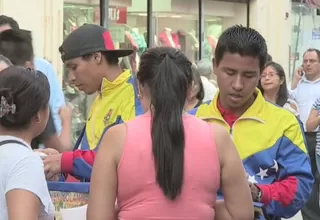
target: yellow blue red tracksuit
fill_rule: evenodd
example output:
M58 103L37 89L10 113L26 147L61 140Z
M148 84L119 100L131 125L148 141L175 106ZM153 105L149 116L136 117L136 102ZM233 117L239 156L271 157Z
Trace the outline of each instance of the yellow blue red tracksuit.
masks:
M233 139L244 165L245 170L248 175L248 180L258 186L262 193L261 201L265 206L267 215L288 218L294 216L304 205L310 196L314 179L312 174L302 127L295 115L287 110L265 101L260 91L257 89L257 95L254 102L241 117L236 120L231 127L226 122L218 109L217 104L219 94L216 95L213 101L205 103L190 112L198 117L211 123L216 123L221 125L228 130Z
M137 115L143 114L143 110L140 102L137 96L137 89L134 77L129 70L126 70L113 82L103 79L101 90L91 106L86 125L77 142L75 151L71 152L65 152L62 154L61 165L61 171L64 173L68 173L80 179L90 180L93 162L95 157L96 151L99 145L101 139L105 131L112 126L132 119Z

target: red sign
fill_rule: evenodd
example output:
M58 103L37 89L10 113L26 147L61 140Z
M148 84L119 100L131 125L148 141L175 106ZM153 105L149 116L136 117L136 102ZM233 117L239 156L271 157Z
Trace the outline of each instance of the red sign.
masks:
M109 6L108 11L108 20L110 23L125 24L127 23L127 8L125 7L121 7ZM100 20L100 10L98 6L94 11L94 22L95 24L99 24Z
M125 7L114 7L110 6L108 10L108 14L109 20L110 22L120 24L126 24L127 22L127 8Z

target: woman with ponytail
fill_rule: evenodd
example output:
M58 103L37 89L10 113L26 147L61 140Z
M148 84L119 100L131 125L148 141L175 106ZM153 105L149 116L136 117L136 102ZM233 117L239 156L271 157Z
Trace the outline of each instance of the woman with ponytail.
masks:
M192 70L192 64L182 52L173 48L162 47L150 49L141 56L140 66L137 75L137 81L140 101L145 111L144 114L127 123L112 127L105 133L96 157L93 169L87 215L87 220L131 220L164 219L168 220L183 219L204 220L253 219L253 205L250 191L242 164L232 141L225 129L217 125L211 125L186 113L185 108L192 86L193 79ZM216 202L216 194L220 187L224 194L225 202ZM116 199L119 210L114 209Z

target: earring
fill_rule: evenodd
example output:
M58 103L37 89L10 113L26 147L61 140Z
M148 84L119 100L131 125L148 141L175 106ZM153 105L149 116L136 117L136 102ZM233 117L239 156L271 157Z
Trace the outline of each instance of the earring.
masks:
M140 101L142 99L142 95L139 93L137 96Z

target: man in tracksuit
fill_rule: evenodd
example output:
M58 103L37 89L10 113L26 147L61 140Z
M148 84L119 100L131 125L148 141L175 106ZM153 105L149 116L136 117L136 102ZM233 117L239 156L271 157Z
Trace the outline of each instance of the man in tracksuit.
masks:
M131 50L119 50L115 49L111 37L110 32L106 29L100 26L92 24L85 24L74 31L65 39L59 50L63 61L68 71L70 81L80 90L88 94L98 93L98 94L91 106L86 125L76 144L76 150L72 152L65 152L61 154L51 154L49 150L43 152L50 154L44 161L48 180L54 175L61 172L71 174L79 179L88 181L90 178L93 160L101 138L108 127L127 121L133 118L137 115L142 114L143 110L137 95L137 89L134 77L130 70L122 70L119 65L119 58L130 55L133 51Z

